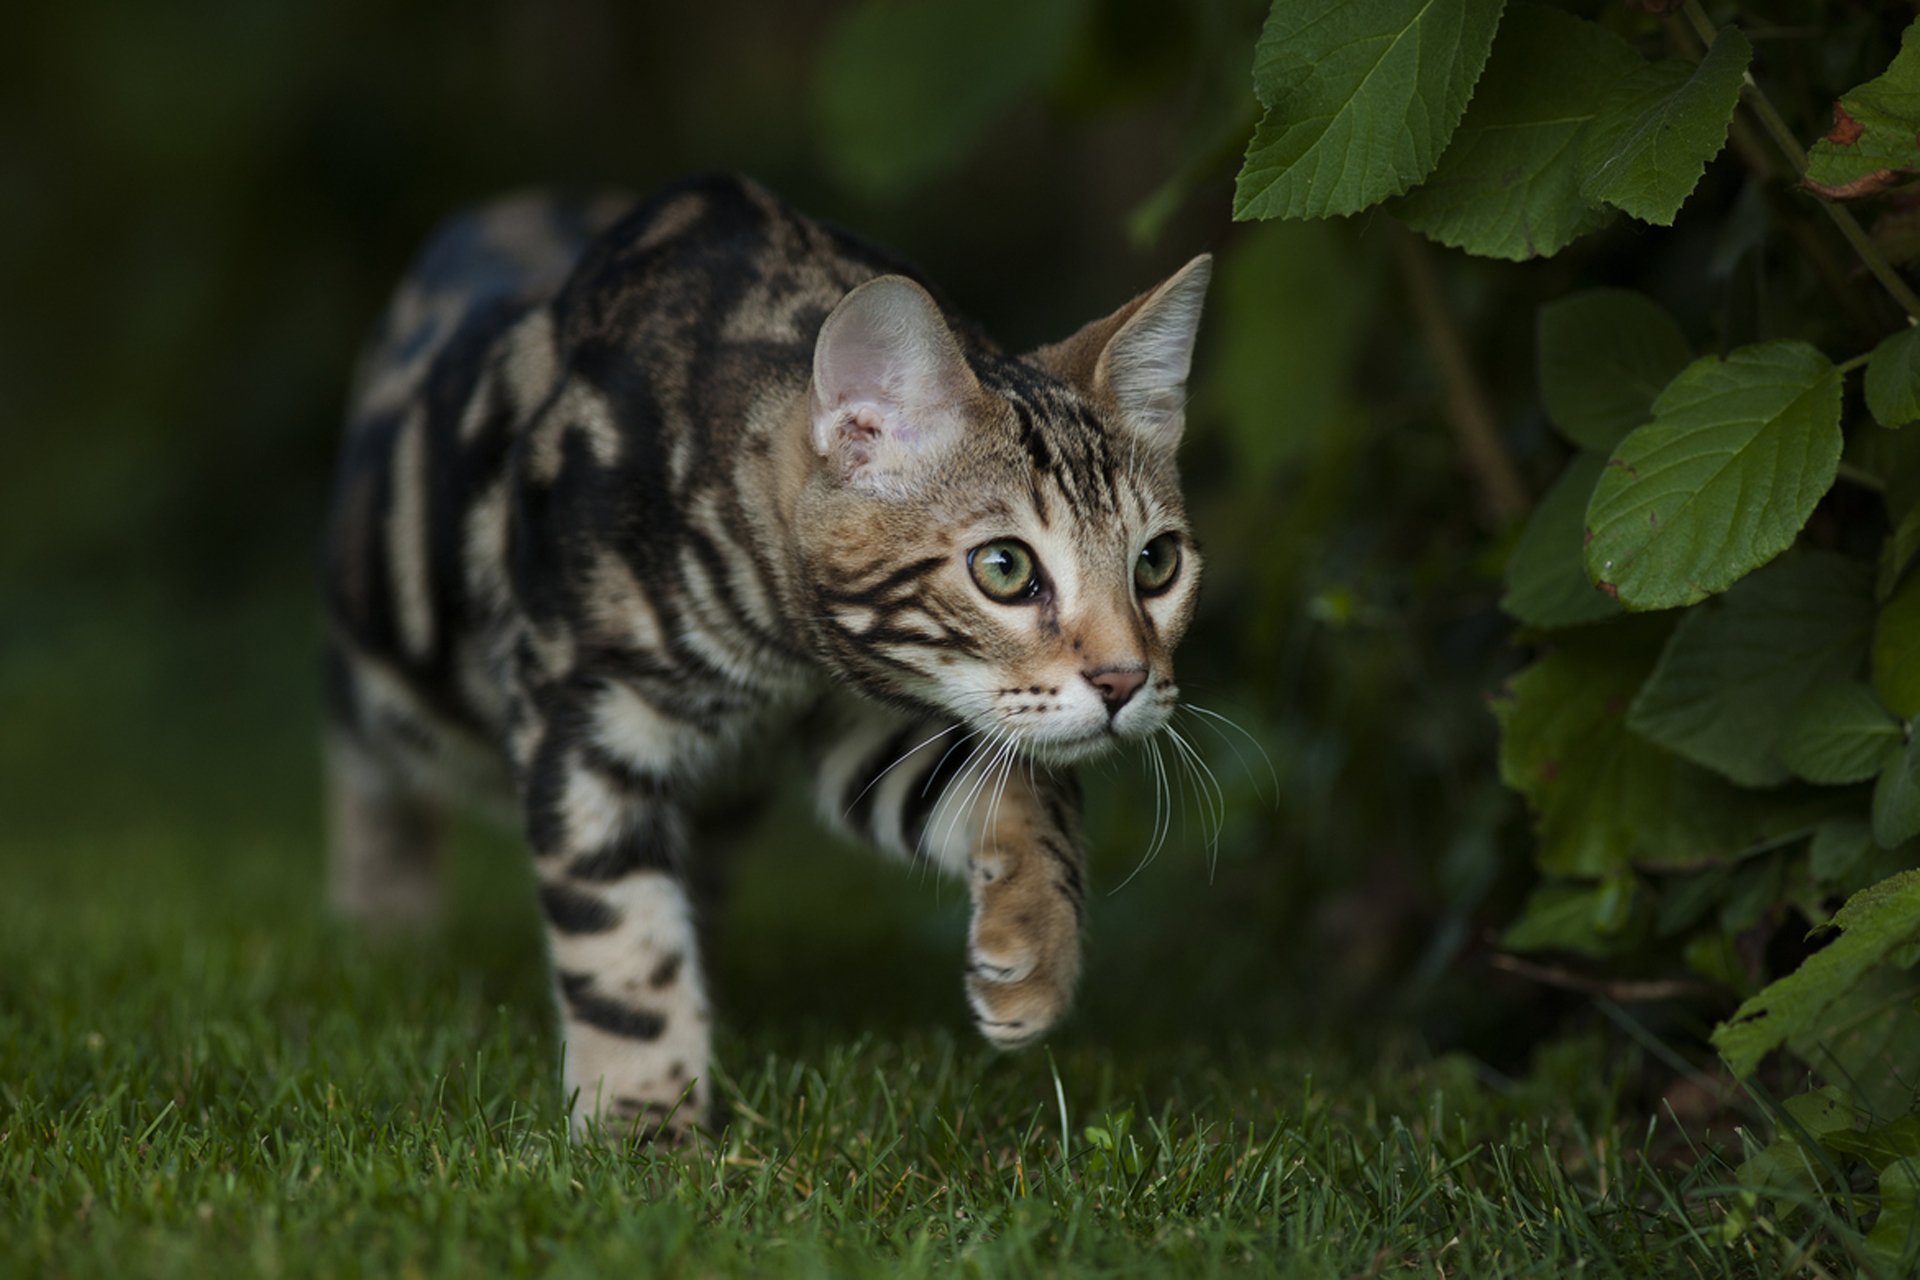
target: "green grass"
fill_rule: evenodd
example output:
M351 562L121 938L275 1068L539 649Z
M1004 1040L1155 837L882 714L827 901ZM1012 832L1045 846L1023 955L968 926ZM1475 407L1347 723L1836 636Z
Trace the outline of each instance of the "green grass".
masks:
M1828 1230L1814 1259L1799 1244L1813 1228L1765 1222L1723 1243L1730 1167L1708 1142L1692 1160L1671 1126L1621 1118L1618 1081L1597 1041L1557 1046L1521 1081L1367 1033L1305 1037L1284 993L1304 979L1274 960L1303 950L1269 938L1264 948L1179 914L1208 889L1189 864L1149 870L1145 888L1097 904L1084 1011L1045 1051L993 1056L968 1033L958 987L959 893L791 835L783 815L738 873L737 904L715 947L724 1130L705 1149L625 1152L569 1144L557 1092L556 1050L525 868L506 837L462 833L451 922L439 936L374 945L323 914L304 632L272 609L210 615L163 642L92 623L48 628L0 653L0 702L12 708L0 745L0 1275L1001 1274L1167 1275L1246 1268L1283 1275L1760 1276L1851 1272L1845 1230Z

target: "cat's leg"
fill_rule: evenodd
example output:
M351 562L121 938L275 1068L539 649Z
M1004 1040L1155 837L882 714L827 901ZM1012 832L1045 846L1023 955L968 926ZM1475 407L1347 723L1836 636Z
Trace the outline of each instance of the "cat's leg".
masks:
M365 669L337 648L329 657L329 728L324 748L327 779L330 901L337 912L375 928L405 927L430 923L441 910L441 852L446 824L444 808L409 779L394 755L373 738L368 704L373 699Z
M815 740L816 793L823 813L835 827L897 855L928 862L968 881L972 906L966 973L967 996L982 1034L998 1047L1014 1048L1038 1038L1067 1013L1078 977L1086 876L1077 785L1071 774L1049 771L1003 748L1003 740L939 722L905 720L879 710L838 715Z
M524 771L523 794L563 1033L563 1083L576 1135L622 1140L677 1135L705 1121L709 1100L711 1011L703 979L690 894L684 881L686 822L669 766L676 752L672 727L624 690L609 688L597 697L583 697L538 717ZM656 735L651 742L635 728L643 726Z

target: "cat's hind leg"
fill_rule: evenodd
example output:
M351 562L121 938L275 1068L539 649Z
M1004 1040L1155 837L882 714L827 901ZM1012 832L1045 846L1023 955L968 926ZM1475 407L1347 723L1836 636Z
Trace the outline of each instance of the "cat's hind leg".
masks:
M398 707L383 707L381 674L337 644L328 655L329 727L325 743L329 849L328 886L331 905L340 914L376 929L417 927L437 921L442 907L441 856L446 824L444 804L407 771L392 727L401 723Z
M335 911L376 929L414 927L436 922L442 910L441 855L446 822L442 806L410 785L393 767L349 733L335 729L326 743L329 819L329 896Z

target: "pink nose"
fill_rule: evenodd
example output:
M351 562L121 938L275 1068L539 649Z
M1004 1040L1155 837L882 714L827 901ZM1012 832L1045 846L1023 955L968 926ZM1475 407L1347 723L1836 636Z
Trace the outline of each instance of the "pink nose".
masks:
M1107 667L1084 672L1084 676L1099 692L1110 715L1116 714L1141 687L1146 681L1147 673L1144 669L1133 667Z

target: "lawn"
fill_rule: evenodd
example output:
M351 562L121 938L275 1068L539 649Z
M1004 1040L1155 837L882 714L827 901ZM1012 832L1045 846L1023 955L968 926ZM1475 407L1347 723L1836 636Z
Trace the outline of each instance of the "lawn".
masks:
M294 596L180 620L176 605L132 600L114 624L51 607L0 649L0 813L0 1275L925 1274L1180 1274L1244 1268L1290 1275L1821 1275L1852 1271L1844 1228L1829 1229L1808 1257L1809 1218L1725 1231L1738 1146L1722 1110L1712 1132L1681 1135L1670 1118L1635 1116L1599 1039L1550 1044L1520 1079L1371 1030L1335 1036L1288 1021L1286 989L1300 977L1240 941L1184 931L1179 896L1209 893L1198 852L1174 850L1096 910L1084 1011L1048 1048L997 1057L967 1032L956 972L962 900L955 890L791 834L792 810L779 809L736 873L736 903L716 941L723 1125L712 1142L682 1151L579 1149L566 1140L535 920L511 838L474 827L460 833L452 920L438 936L373 943L329 921L321 907L309 619ZM1108 884L1125 873L1125 851L1095 858Z

